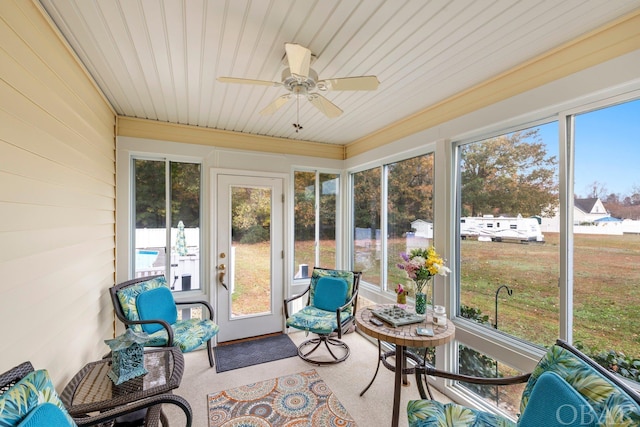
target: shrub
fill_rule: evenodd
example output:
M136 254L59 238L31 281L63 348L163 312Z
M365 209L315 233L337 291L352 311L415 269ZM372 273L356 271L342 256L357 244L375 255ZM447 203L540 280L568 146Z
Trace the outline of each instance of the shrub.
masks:
M263 242L270 240L270 232L268 228L265 228L259 225L253 225L243 234L240 240L240 243L245 244L251 244Z
M640 359L636 359L628 356L621 352L613 350L604 350L604 351L592 348L587 348L580 342L576 342L575 345L578 349L586 354L597 363L607 369L625 378L632 380L636 382L640 382Z

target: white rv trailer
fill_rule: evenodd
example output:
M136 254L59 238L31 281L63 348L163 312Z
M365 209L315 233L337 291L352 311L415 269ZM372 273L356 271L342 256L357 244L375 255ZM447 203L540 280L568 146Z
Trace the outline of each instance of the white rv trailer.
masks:
M519 215L516 217L495 217L491 215L487 215L482 217L461 217L460 232L462 239L471 238L476 238L480 241L497 241L544 242L544 237L541 231L539 220L534 217L524 218Z

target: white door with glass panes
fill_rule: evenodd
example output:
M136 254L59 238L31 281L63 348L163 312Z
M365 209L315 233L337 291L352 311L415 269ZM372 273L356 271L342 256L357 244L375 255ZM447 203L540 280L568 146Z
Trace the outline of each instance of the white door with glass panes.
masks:
M282 331L284 323L283 308L284 283L283 268L284 263L283 208L283 178L279 176L254 176L221 173L213 175L215 191L216 245L214 257L215 266L216 318L220 328L217 338L218 343Z

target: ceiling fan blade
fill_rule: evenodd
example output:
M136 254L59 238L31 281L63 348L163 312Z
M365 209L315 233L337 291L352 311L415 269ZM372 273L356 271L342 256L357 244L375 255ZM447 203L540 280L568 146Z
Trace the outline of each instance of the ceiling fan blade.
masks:
M305 79L308 78L311 59L311 51L308 49L300 45L291 43L285 43L285 49L290 71L294 75L299 76Z
M261 111L260 110L259 114L264 115L269 115L274 113L287 103L291 96L290 94L286 94L277 98L270 104Z
M261 80L247 79L231 77L219 77L216 79L220 82L224 83L247 84L259 85L272 86L281 86L281 82L276 82Z
M318 109L329 118L333 118L337 117L341 115L343 111L338 107L327 99L321 95L316 93L312 93L308 95L309 101Z
M379 87L379 82L376 76L361 76L357 77L337 78L327 79L323 81L328 85L331 90L346 91L366 91L375 90Z

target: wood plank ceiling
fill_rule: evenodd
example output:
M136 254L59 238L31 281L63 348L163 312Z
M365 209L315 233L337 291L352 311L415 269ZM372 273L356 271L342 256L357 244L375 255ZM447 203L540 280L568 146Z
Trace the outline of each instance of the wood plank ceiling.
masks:
M39 0L119 115L245 133L343 145L375 132L639 8L639 0L430 0L296 0ZM229 84L215 81L220 75L280 82L285 42L294 42L309 48L316 57L312 65L322 79L376 74L381 84L377 91L329 91L325 96L345 112L338 118L327 118L303 98L299 105L292 100L274 114L265 116L257 113L286 91L281 87ZM299 120L304 129L297 134L292 124Z

